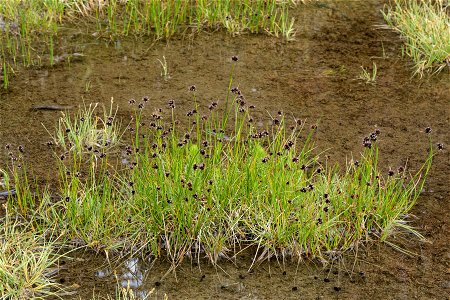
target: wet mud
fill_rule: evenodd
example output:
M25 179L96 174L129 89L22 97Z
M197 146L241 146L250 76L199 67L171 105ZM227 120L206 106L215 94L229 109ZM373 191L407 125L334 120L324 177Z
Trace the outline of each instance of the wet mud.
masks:
M108 264L104 256L78 251L73 259L66 259L57 278L70 292L64 299L88 299L94 292L103 295L114 293L116 283L129 284L142 294L155 289L150 299L164 299L164 293L171 299L449 299L450 291L450 155L450 82L448 69L433 77L412 78L411 62L401 56L401 41L396 33L379 27L385 23L380 12L384 1L365 1L329 1L299 6L293 10L297 30L296 41L287 42L261 35L244 35L232 37L223 32L188 34L165 43L142 39L131 39L108 43L72 29L58 43L58 54L83 53L82 58L76 61L61 63L52 68L20 70L12 80L10 92L1 92L0 109L0 140L2 144L24 145L26 158L33 166L33 171L43 185L54 180L58 172L47 165L53 156L45 144L49 139L46 127L51 133L61 112L54 110L35 110L39 105L67 107L99 102L109 105L111 98L119 105L119 114L126 123L133 111L127 101L149 95L150 99L144 110L148 114L174 98L180 110L187 111L194 105L188 92L189 86L196 85L202 109L206 110L211 101L224 99L231 69L230 57L239 56L234 82L245 94L248 102L255 105L259 116L265 118L280 111L311 122L320 121L316 138L317 149L326 151L333 161L343 163L353 154L358 155L363 150L362 138L377 127L382 131L379 142L381 168L387 172L407 163L411 171L417 170L426 158L430 136L434 145L442 142L444 149L437 152L424 190L412 212L411 223L428 241L423 243L413 236L396 235L389 241L415 254L410 256L400 252L385 244L373 243L355 253L349 253L325 267L320 262L312 260L279 262L272 260L249 270L253 256L249 253L229 262L222 260L216 269L206 262L185 261L176 271L166 274L171 265L165 261L147 262L131 259L118 264ZM358 79L363 67L371 68L374 61L379 71L374 85ZM168 80L162 78L160 61L164 55L168 64ZM423 132L428 125L433 131L428 135ZM2 158L8 155L2 146Z

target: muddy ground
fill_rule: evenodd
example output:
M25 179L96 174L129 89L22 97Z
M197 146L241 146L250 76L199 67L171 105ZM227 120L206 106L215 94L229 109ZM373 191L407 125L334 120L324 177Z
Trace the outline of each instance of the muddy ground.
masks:
M176 271L162 278L169 265L158 260L152 268L141 262L129 261L116 271L120 282L129 280L140 291L156 290L150 299L162 299L165 293L172 299L450 299L450 250L449 246L450 194L450 82L448 69L436 76L412 77L411 63L401 56L401 41L396 33L379 27L385 23L380 12L384 1L369 0L365 1L331 1L299 6L293 10L297 31L296 40L288 43L265 35L244 35L233 37L223 32L188 33L166 43L143 39L120 41L113 43L97 40L82 30L70 29L60 39L58 53L84 53L84 57L69 64L61 63L55 67L19 71L12 80L10 92L1 92L0 109L0 140L2 144L25 145L26 157L43 183L55 177L58 171L47 166L52 156L45 144L49 137L42 124L52 131L60 114L56 111L32 111L31 106L43 104L79 105L83 103L100 102L108 105L112 96L119 107L119 114L126 121L131 113L127 100L148 95L151 100L144 110L149 114L156 108L164 106L169 99L175 99L179 108L186 111L193 106L187 89L195 83L204 110L212 100L224 98L228 83L232 56L239 56L234 83L245 93L248 102L256 106L260 117L266 117L280 110L311 122L320 121L316 139L318 149L323 150L334 160L342 163L353 154L358 155L363 149L362 138L376 128L380 129L380 163L386 172L408 162L411 170L416 170L426 158L429 143L424 129L431 126L433 146L441 142L445 149L437 152L424 190L412 212L411 222L428 240L420 243L417 238L397 236L389 240L416 254L410 257L384 244L372 243L356 255L349 253L342 260L324 268L318 261L286 262L280 266L275 262L265 263L248 273L253 257L245 254L233 263L222 261L216 270L205 262L199 267L188 261ZM102 256L79 252L76 259L67 261L58 278L73 294L66 299L87 299L95 291L104 295L113 291L116 279ZM367 84L358 79L363 66L370 69L374 61L378 69L376 84ZM166 82L161 76L161 67L158 61L163 55L167 59L170 78ZM6 158L6 151L2 148L2 157Z

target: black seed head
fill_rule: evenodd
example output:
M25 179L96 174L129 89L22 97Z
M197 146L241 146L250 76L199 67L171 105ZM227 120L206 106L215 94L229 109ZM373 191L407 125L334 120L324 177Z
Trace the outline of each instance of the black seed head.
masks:
M426 127L425 129L425 133L428 134L432 132L432 131L431 127Z
M232 56L231 60L232 58L232 61L237 62L238 61L238 57L236 56Z
M444 145L442 143L438 143L437 146L438 150L443 150L444 149Z
M193 85L189 87L189 91L193 91L192 92L196 91L196 87L197 86Z

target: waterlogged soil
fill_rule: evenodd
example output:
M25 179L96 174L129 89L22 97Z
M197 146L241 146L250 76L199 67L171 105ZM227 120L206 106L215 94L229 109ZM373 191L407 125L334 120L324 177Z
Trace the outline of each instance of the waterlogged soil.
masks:
M385 173L407 163L411 171L417 170L426 158L430 136L433 144L442 143L445 149L437 151L429 177L409 220L428 241L422 242L412 236L395 236L389 241L415 254L406 255L385 244L373 243L355 253L349 253L325 267L317 260L278 262L274 259L250 269L255 249L250 249L233 261L220 260L216 269L204 261L187 260L174 272L165 273L171 265L161 260L149 263L134 259L124 261L120 266L90 252L76 252L71 259L65 259L57 278L67 289L66 299L89 299L93 293L104 295L113 293L117 282L126 286L127 282L141 295L154 290L149 299L163 299L166 294L171 299L449 299L450 291L450 170L450 79L448 69L433 77L413 78L410 62L401 57L401 41L396 33L379 27L385 23L380 12L384 1L321 1L293 9L297 32L295 41L287 42L263 35L242 35L234 37L220 31L192 35L188 33L169 42L153 42L149 39L123 40L111 44L96 39L80 30L68 29L59 37L58 55L82 53L76 60L63 62L54 67L19 71L12 80L9 92L2 92L0 104L0 140L2 144L24 145L26 158L41 183L51 182L57 175L57 170L50 162L53 156L46 146L49 136L44 126L52 133L60 112L53 110L32 110L37 105L57 105L75 106L96 101L108 106L112 97L119 106L119 115L126 124L133 110L127 102L132 98L151 97L143 110L147 114L166 106L168 99L175 99L178 110L187 111L193 107L192 95L188 93L189 86L196 85L203 112L213 100L223 101L228 85L232 55L238 55L234 84L243 91L248 103L256 106L257 116L267 120L278 111L319 124L315 138L318 151L326 150L332 161L343 163L352 155L357 156L363 150L362 138L378 127L382 132L379 139L381 168ZM374 62L377 67L376 84L368 84L358 79L363 67L371 70ZM160 62L164 56L167 61L169 79L162 79ZM433 129L430 135L423 133L427 126ZM2 146L2 156L6 161L7 152Z

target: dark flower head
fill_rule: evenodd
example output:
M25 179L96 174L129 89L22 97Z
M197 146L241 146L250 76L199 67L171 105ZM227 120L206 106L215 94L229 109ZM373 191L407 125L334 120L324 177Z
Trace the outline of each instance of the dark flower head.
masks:
M444 145L442 143L438 143L437 146L438 150L443 150L444 149Z
M189 87L189 91L193 91L192 92L196 91L196 87L197 86L193 85Z
M425 133L429 134L429 133L433 132L432 131L431 127L426 127L425 129Z
M232 56L231 60L232 58L232 61L237 62L238 61L238 57L236 56Z

